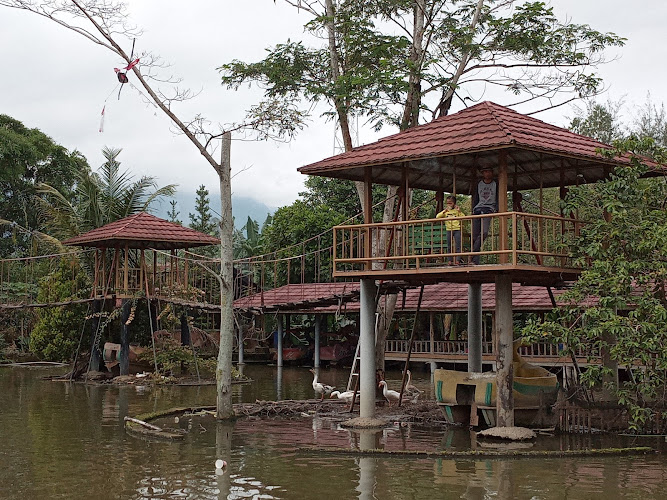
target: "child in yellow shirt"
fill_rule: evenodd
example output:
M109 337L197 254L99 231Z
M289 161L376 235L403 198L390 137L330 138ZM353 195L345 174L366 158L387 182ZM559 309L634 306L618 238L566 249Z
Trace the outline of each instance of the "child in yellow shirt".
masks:
M456 197L451 195L446 198L446 208L435 216L438 218L453 218L453 220L446 220L445 225L447 232L447 251L449 254L454 253L461 253L462 248L461 235L461 221L456 218L465 216L456 203ZM454 259L451 255L447 262L451 265ZM457 263L461 264L463 263L463 259L459 258Z

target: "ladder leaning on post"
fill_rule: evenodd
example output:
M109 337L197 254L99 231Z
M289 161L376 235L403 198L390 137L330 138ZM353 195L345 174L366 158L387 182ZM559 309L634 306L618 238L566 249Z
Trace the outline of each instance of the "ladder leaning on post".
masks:
M353 391L353 395L350 407L350 413L352 412L356 401L358 390L360 373L359 369L360 359L360 349L361 343L359 340L356 347L354 358L347 386L346 391ZM375 341L377 344L377 329L379 318L379 313L375 312L375 326L374 330L375 334Z

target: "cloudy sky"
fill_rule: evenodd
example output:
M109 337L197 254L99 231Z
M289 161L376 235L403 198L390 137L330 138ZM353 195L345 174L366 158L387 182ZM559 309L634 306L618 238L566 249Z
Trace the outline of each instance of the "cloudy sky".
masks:
M0 111L41 130L66 147L82 151L94 169L102 163L101 149L105 146L123 148L120 160L136 175L155 175L161 184L176 183L182 192L194 192L201 183L217 193L217 176L188 140L175 132L165 115L144 101L137 91L126 85L118 101L114 69L123 62L112 53L53 23L33 14L0 6L0 47L3 72L0 81ZM166 74L184 78L180 85L200 93L195 99L175 105L175 112L185 119L201 113L215 125L243 121L244 111L259 99L260 93L245 88L236 92L221 87L216 67L235 58L251 62L262 58L267 47L280 42L302 38L306 15L276 0L199 0L186 2L171 0L130 0L129 17L144 33L137 41L136 52L151 51L172 65ZM613 61L600 68L611 99L624 98L628 107L643 103L649 91L655 103L667 102L666 75L667 46L663 32L667 13L667 4L657 0L608 0L604 2L588 0L552 0L557 16L588 24L601 31L611 31L629 39L625 47L608 52L607 58ZM306 130L290 143L250 142L237 137L232 144L233 186L234 195L254 198L274 208L291 203L302 188L304 178L295 168L334 154L334 126L314 116ZM566 107L536 116L563 127L573 114L572 108ZM98 132L102 107L107 106L103 133ZM367 133L361 135L361 142L369 142L377 136ZM503 95L485 97L503 104ZM125 48L129 53L132 42L126 42ZM395 131L385 129L381 136Z

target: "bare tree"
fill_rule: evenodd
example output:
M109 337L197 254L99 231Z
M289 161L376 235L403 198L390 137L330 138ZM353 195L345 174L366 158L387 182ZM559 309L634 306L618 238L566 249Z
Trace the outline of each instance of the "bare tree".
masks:
M221 211L220 233L221 243L221 270L218 278L221 288L221 310L220 347L216 372L217 384L217 418L223 419L232 417L231 384L233 325L233 288L232 251L233 223L231 203L231 168L230 155L231 133L235 131L252 131L258 139L290 137L301 125L303 116L299 111L284 105L279 100L267 101L250 109L243 123L214 127L200 114L189 120L182 120L173 110L173 104L192 97L192 92L179 88L175 79L159 77L159 59L151 54L142 54L142 63L132 65L132 59L121 46L120 39L133 39L140 35L140 30L130 24L124 3L113 0L0 0L0 6L24 10L46 18L109 50L124 60L151 100L172 122L180 133L184 134L220 177ZM222 141L222 157L219 162L213 156L213 146L218 140ZM151 84L150 81L169 84L169 92Z

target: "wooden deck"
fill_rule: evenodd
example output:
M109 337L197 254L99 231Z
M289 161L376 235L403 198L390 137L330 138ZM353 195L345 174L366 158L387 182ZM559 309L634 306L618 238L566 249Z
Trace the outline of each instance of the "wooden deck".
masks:
M575 265L570 250L583 224L574 219L517 212L505 212L494 214L462 217L455 220L460 223L462 244L460 251L447 243L450 236L446 226L454 219L411 220L403 222L351 225L334 227L334 276L338 278L349 277L424 283L441 281L460 282L493 282L498 273L509 274L515 282L538 285L550 285L576 279L582 269ZM475 239L480 232L475 226L489 225L488 234L479 250L475 250Z

